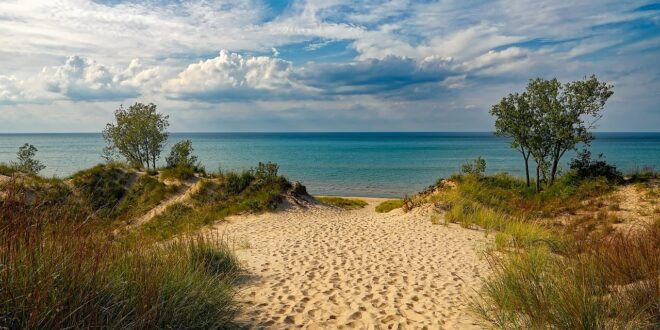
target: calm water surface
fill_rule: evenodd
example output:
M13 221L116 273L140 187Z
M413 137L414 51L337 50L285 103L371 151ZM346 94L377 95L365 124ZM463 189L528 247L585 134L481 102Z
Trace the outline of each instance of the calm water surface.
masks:
M480 155L486 159L488 172L506 171L514 175L524 175L521 156L514 150L509 148L509 140L486 133L171 133L169 140L172 144L182 139L191 139L197 155L207 170L228 169L247 169L261 161L271 161L279 163L281 172L291 179L303 182L312 194L388 197L398 197L420 191L440 178L457 171L461 163ZM104 143L101 135L92 133L61 134L0 134L0 163L13 160L19 146L25 143L31 143L39 149L37 156L47 167L41 174L63 177L101 162L100 156ZM656 169L660 169L660 133L598 133L592 147L593 154L603 153L609 161L614 163L625 171L644 166L652 166ZM572 155L566 155L564 168ZM166 147L164 154L169 152L170 147Z

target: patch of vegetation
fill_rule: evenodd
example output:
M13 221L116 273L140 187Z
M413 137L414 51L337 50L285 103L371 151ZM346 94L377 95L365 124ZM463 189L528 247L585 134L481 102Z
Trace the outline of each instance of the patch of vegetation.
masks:
M323 196L321 197L315 197L318 201L324 204L335 206L346 210L350 210L359 209L364 207L369 204L365 201L358 199L352 199L337 197L331 197Z
M141 176L126 192L117 206L112 213L112 217L127 219L134 217L140 216L156 206L162 201L176 192L179 186L165 184L155 178L148 176Z
M84 221L88 215L63 205L53 209L26 199L25 195L15 190L20 186L11 185L5 189L6 196L0 203L0 312L0 327L15 329L46 328L204 328L230 329L236 327L233 320L237 310L234 285L240 269L226 243L213 238L199 237L183 238L167 244L149 245L139 241L129 245L109 241L97 231L93 223Z
M88 200L93 210L100 211L102 215L109 215L118 204L121 199L127 192L126 186L129 180L130 174L122 168L111 164L100 164L87 170L80 171L72 176L72 180L73 184L80 193L82 197Z
M471 161L467 162L461 166L461 173L472 176L479 177L483 176L485 172L486 168L486 161L482 157L478 157Z
M399 199L394 199L396 200L388 200L381 203L377 206L376 205L375 211L379 213L386 213L391 211L402 207L404 203L403 200Z
M570 168L575 173L575 177L580 180L588 178L602 177L613 183L622 183L624 180L622 173L613 165L606 162L602 154L599 155L598 159L591 159L591 152L585 149L578 154L576 158L571 161Z
M487 253L493 274L485 280L478 296L472 301L471 306L488 328L577 328L581 329L618 328L652 329L660 320L658 316L660 285L657 280L660 273L660 220L640 230L626 234L613 230L611 225L620 221L606 211L602 198L616 187L617 181L603 177L579 176L573 170L560 177L554 183L538 193L523 180L500 174L479 178L473 175L457 175L453 177L456 185L439 186L439 192L428 194L421 198L446 211L444 220L466 226L486 229L486 233L495 232L495 249ZM554 220L555 216L576 214L563 223ZM439 224L438 218L431 221Z
M178 203L171 205L163 212L141 227L137 235L142 239L162 240L212 224L223 219L228 216L248 212L256 213L275 209L281 200L281 196L291 185L285 178L277 175L277 165L270 163L260 163L257 168L245 171L241 173L231 172L216 175L214 179L204 179L198 192L192 196L192 203L188 205Z
M188 180L194 178L196 173L198 172L198 169L192 167L184 166L178 166L174 167L170 167L164 168L160 170L160 176L162 180L171 179L175 179L181 181Z
M494 274L484 282L480 297L473 301L472 306L488 327L507 329L513 328L616 329L654 329L660 320L658 313L660 302L657 298L660 293L658 278L660 274L660 223L656 222L633 234L614 233L607 238L580 247L582 252L559 255L541 247L522 250L503 255L490 254Z

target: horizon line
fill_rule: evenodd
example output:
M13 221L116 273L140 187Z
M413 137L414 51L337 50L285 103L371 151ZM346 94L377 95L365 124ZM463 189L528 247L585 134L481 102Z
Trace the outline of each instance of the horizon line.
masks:
M374 134L381 133L494 133L494 131L172 131L166 133L173 134L335 134L374 133ZM102 134L102 131L73 131L69 132L61 131L35 131L33 132L0 132L0 135L41 134ZM660 131L593 131L593 133L660 133Z

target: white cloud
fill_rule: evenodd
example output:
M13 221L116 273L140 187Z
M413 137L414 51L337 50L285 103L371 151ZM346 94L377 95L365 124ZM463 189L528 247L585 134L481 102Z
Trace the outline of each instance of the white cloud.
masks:
M293 70L291 62L265 56L254 56L248 57L222 50L217 57L191 64L176 77L164 83L163 90L170 96L174 98L187 98L214 101L251 97L260 98L269 95L268 92L291 93L301 86L290 80Z
M22 88L23 89L22 82L18 80L15 76L0 75L0 104L13 104L24 100Z

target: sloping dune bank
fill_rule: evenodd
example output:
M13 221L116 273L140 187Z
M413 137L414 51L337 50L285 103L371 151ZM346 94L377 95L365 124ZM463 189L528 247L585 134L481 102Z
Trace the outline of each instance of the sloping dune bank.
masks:
M239 320L254 328L287 328L330 329L336 328L393 329L439 328L444 329L479 328L467 309L467 297L478 289L481 277L486 275L487 264L480 255L490 240L480 231L431 224L429 210L420 209L407 213L397 210L385 214L375 213L374 208L381 200L368 198L369 205L363 209L348 211L320 205L316 205L256 216L230 218L227 222L217 225L213 230L233 240L238 248L238 255L250 274L241 287L239 298L244 306Z

